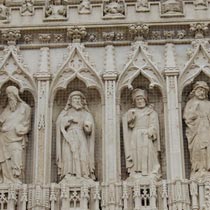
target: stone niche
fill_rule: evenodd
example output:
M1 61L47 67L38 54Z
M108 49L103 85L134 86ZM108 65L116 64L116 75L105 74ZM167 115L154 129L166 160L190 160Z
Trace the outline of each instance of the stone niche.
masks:
M189 100L189 95L192 90L193 90L193 86L196 82L197 81L205 81L210 87L210 78L207 76L202 72L192 81L192 82L183 89L182 96L182 114L184 111L184 109L188 100ZM188 141L186 135L186 124L184 120L185 119L182 119L183 135L184 154L185 166L185 177L188 179L190 179L191 167L190 159L190 155L188 147ZM210 100L209 94L208 96L208 100Z
M155 111L158 113L159 120L160 140L160 148L161 152L158 152L158 157L161 168L160 171L162 180L166 178L166 161L164 132L164 112L163 99L161 93L159 89L155 87L152 89L149 88L149 84L150 84L149 80L144 77L144 76L140 74L140 75L136 77L132 83L133 90L134 89L139 88L147 91L148 95L149 104L153 106ZM132 90L127 89L129 88L125 88L121 90L120 105L121 118L129 109L134 107L134 105L132 101ZM128 174L126 169L125 158L124 146L123 135L122 122L122 118L121 121L121 130L120 134L121 150L121 170L122 180L126 180L128 178Z
M60 113L64 108L67 102L69 94L74 91L80 91L85 95L88 107L90 112L93 116L95 125L95 150L94 148L95 154L95 173L96 181L98 180L102 180L102 106L101 97L99 93L96 89L91 88L87 88L85 84L80 80L76 78L68 84L67 88L65 89L58 90L55 95L53 106L53 113L52 120L53 118L52 129L52 163L51 161L52 166L51 181L54 182L59 182L58 172L56 162L56 122L57 118Z
M35 103L33 95L29 92L29 91L25 90L22 92L19 91L19 95L21 99L31 107L31 121L30 130L28 134L27 133L28 138L28 142L26 142L26 147L24 157L24 169L23 173L21 177L21 182L24 183L28 183L26 184L32 183L33 175L33 169L34 163L33 165L34 147L34 132L35 112ZM11 81L7 81L1 88L0 95L0 113L2 113L2 112L5 107L7 103L6 88L9 86L14 86L18 88L20 90L19 86L15 83Z

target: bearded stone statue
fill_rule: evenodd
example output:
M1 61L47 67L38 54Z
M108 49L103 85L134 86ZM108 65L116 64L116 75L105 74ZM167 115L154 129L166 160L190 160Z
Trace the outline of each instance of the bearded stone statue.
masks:
M66 179L67 181L73 177L89 179L91 178L94 179L94 169L95 171L94 162L94 153L95 133L95 129L93 117L89 111L87 105L85 97L82 92L78 91L73 91L69 96L67 103L63 111L59 115L57 119L56 128L56 143L58 172L60 177Z
M24 166L24 158L27 139L27 134L30 128L31 114L31 108L19 97L19 93L18 89L14 86L7 86L6 91L8 101L7 105L3 111L0 115L0 179L1 183L7 184L14 183L21 183L21 175L23 174Z

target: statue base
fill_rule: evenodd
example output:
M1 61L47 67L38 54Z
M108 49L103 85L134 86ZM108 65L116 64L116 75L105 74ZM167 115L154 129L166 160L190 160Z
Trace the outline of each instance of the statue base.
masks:
M210 172L208 171L198 171L198 172L191 174L190 179L194 181L196 181L200 183L210 182Z
M143 175L140 173L132 173L134 174L130 174L130 176L125 180L129 183L134 183L136 182L143 185L147 185L152 183L156 183L158 180L158 179L157 175L151 174L153 175Z
M62 184L73 187L85 185L91 187L89 186L94 186L95 184L94 180L92 180L92 179L88 177L86 178L82 177L78 177L70 174L68 174L58 183L62 185L64 185Z

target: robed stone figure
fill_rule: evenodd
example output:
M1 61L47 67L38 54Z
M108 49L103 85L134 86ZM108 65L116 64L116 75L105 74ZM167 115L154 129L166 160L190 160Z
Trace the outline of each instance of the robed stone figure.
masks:
M93 117L89 111L87 105L85 97L83 93L79 91L73 91L69 96L67 103L63 111L59 115L57 119L56 126L56 154L57 158L58 172L61 178L65 178L67 180L72 177L83 178L89 179L90 178L94 179L94 153L95 133L95 129Z
M27 134L30 128L31 114L31 108L19 97L19 93L18 89L14 86L9 86L6 88L7 100L7 105L3 111L0 115L0 182L5 184L14 183L21 183L21 177L23 177L24 164L25 154L25 149L27 141Z
M148 105L148 99L146 91L141 89L134 89L132 95L132 97L135 108L130 108L123 118L123 130L124 142L126 161L126 166L127 170L131 177L138 178L147 178L153 180L157 180L160 176L160 166L158 158L158 151L160 151L159 123L158 118L158 114L154 110L152 106Z
M189 97L190 98L185 107L184 112L184 118L186 125L186 134L188 141L188 146L190 154L191 170L191 179L201 180L205 180L206 178L210 177L210 102L208 98L209 87L206 82L202 81L197 81L194 85Z

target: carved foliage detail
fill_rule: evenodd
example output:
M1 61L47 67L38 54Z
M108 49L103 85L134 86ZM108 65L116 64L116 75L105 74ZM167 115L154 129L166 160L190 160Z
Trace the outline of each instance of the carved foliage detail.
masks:
M73 26L74 27L69 27L67 30L67 35L69 38L70 39L74 41L72 42L80 42L87 34L86 28L85 27Z
M133 24L129 25L129 32L134 39L138 40L142 40L148 35L149 31L149 26L145 24Z
M21 56L18 48L14 46L9 46L5 48L3 52L3 56L0 59L0 88L1 88L3 84L10 80L13 81L19 85L21 91L23 91L25 89L31 90L31 92L34 92L36 87L35 81L34 80L30 74L29 74L25 64L24 66L23 61L23 60L22 56Z
M179 80L180 93L182 92L183 88L191 83L195 78L197 76L202 72L208 76L209 78L210 76L210 56L208 50L208 43L205 41L201 41L200 40L192 42L192 48L188 54L190 57L190 58L184 69L180 75Z
M94 69L94 65L90 62L89 57L85 51L85 49L84 45L75 43L71 45L69 45L68 50L69 52L63 64L58 72L55 76L55 78L52 83L52 91L54 92L58 89L63 88L63 89L67 87L68 83L74 79L77 78L84 82L85 83L87 87L94 87L100 90L101 90L102 86L102 82L100 78Z
M194 34L195 38L204 38L205 33L208 31L208 24L206 23L193 23L195 24L191 24L190 27L190 31Z
M162 76L159 72L155 65L153 64L151 55L148 51L147 45L143 42L135 42L131 49L131 52L128 58L129 61L127 63L122 74L120 75L119 79L118 88L119 90L125 87L127 87L131 89L133 89L132 83L135 78L140 74L141 74L147 78L150 82L150 88L152 88L155 86L159 86L163 91L164 87L164 80Z
M15 45L17 41L21 38L21 34L19 30L14 30L11 29L7 30L3 30L1 31L2 35L2 39L8 43L10 46L10 44Z

